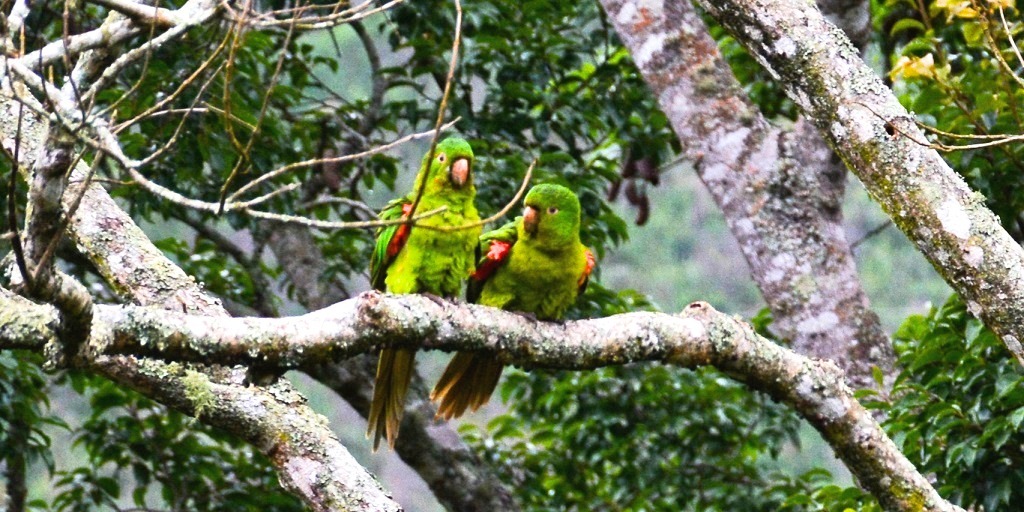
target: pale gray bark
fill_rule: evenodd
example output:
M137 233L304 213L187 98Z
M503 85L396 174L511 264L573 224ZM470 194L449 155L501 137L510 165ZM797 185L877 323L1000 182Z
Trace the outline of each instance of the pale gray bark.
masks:
M862 51L869 41L872 31L870 2L865 0L816 0L816 4L827 19L845 32L848 38Z
M789 97L799 105L868 191L967 304L969 309L997 333L1016 359L1024 365L1024 250L1015 242L984 203L984 198L970 189L937 152L924 145L926 137L878 76L863 62L849 40L811 4L797 0L701 0L701 5L736 37L777 78Z
M895 360L891 345L862 288L842 223L841 204L846 172L813 127L802 121L789 129L771 125L746 97L693 6L687 0L667 0L663 2L605 0L601 3L675 130L685 156L689 158L722 211L751 268L751 272L774 316L773 327L801 353L834 360L845 370L853 387L873 388L872 368L877 367L889 375Z
M132 357L93 357L82 353L70 363L110 378L155 400L232 433L256 446L271 459L283 485L314 510L396 510L400 508L353 458L327 427L327 421L314 412L283 378L269 388L248 385L244 372L201 366L186 367ZM54 192L55 186L63 184L63 172L52 173L35 187L43 196L33 198L33 204L48 208L47 218L39 217L39 230L30 225L28 246L34 254L44 252L54 233L57 219L57 199L64 203L59 209L67 212L80 197L81 202L67 229L70 237L117 293L136 304L159 307L163 311L186 311L214 317L227 316L222 306L160 252L99 185L84 186L82 179L87 171L81 163L71 175L67 190ZM26 87L34 87L31 73L23 65L17 77L8 76L0 91L0 142L11 155L18 154L21 170L56 168L48 162L60 147L47 141L51 128L41 115L42 105L26 93ZM56 346L69 340L64 316L61 320L47 319L47 326L58 330L47 341ZM73 90L44 89L54 104L75 105ZM197 381L208 391L209 399L197 401L195 391ZM2 313L3 332L9 332L17 322ZM207 4L193 1L182 8L187 14ZM191 24L203 18L187 16L180 23ZM68 105L62 112L73 112L76 107ZM93 77L82 76L80 86Z
M407 398L407 405L395 451L428 485L440 503L454 511L498 510L511 512L521 509L511 490L464 441L449 423L435 421L436 406L428 399L427 387L418 375L414 375ZM307 227L269 223L263 224L269 231L268 244L294 287L298 302L311 311L316 310L349 298L345 290L337 283L325 280L326 262ZM368 414L377 360L374 353L332 363L316 361L302 367L305 372L337 393L364 417Z
M529 368L587 369L643 361L656 361L688 368L710 365L793 408L822 434L865 489L875 495L886 510L962 510L944 501L899 451L845 383L842 371L831 362L807 358L756 335L750 326L703 303L693 303L679 314L632 313L562 324L538 322L516 314L473 304L441 303L419 295L391 296L369 291L355 298L294 319L241 318L216 319L129 306L97 306L89 348L99 361L107 351L140 351L173 359L235 360L243 364L254 361L283 369L372 351L383 344L448 350L488 350L503 362ZM0 338L0 347L25 344L25 337L41 339L52 335L47 322L25 322L43 313L16 315L3 312L43 308L0 297L0 317L15 318L10 338ZM210 386L219 401L220 389Z

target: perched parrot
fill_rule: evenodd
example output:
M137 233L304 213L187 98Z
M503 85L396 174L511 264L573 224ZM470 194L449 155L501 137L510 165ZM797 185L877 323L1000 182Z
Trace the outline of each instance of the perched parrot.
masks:
M420 220L416 228L405 224L380 228L370 265L371 283L374 289L400 294L422 293L445 297L457 297L464 281L473 272L475 249L482 230L478 227L445 232L429 229L424 226L461 226L480 221L474 202L476 192L472 178L473 151L467 141L453 137L438 143L433 160L428 162L429 153L424 157L412 191L404 197L392 201L380 212L379 219L390 220L408 216L420 187L426 183L416 214L447 206L443 213ZM393 450L404 411L405 399L414 367L415 350L405 348L387 349L380 352L368 422L367 437L373 437L374 451L378 448L381 438L385 437Z
M559 320L585 288L595 263L594 254L580 242L581 207L578 198L570 189L559 185L543 184L531 188L524 201L524 214L511 223L481 236L478 252L486 251L470 279L467 294L468 301L503 309L530 314L541 320ZM431 393L431 399L440 401L437 416L446 419L461 416L467 408L477 409L488 401L502 373L503 365L492 355L480 352L459 352L454 356Z

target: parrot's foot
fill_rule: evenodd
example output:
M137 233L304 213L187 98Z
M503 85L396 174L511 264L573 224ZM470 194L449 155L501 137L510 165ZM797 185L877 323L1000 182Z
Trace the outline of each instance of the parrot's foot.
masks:
M513 311L513 313L534 322L538 322L539 320L535 314L531 312L530 312Z
M442 297L432 293L425 292L421 294L439 306L444 307L446 304L446 300Z

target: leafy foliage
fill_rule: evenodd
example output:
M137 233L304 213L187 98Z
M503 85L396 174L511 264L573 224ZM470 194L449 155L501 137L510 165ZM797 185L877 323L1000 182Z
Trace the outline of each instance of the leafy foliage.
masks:
M820 468L795 478L780 469L779 456L794 449L800 422L793 413L712 370L693 372L660 366L648 367L638 365L579 373L512 372L502 386L503 397L510 402L510 412L491 421L487 435L469 431L508 480L514 483L529 510L741 510L872 509L875 501L862 491L835 486L831 474Z
M116 509L128 499L137 507L151 509L210 511L261 510L274 511L301 511L306 509L294 496L283 491L278 484L276 475L262 456L250 446L176 412L171 411L112 382L82 375L72 375L69 379L74 390L89 398L90 414L76 430L75 445L86 452L86 460L79 466L58 472L56 480L57 493L51 508L60 511L89 511L99 507Z
M668 124L597 4L531 1L526 4L498 1L473 3L464 16L465 43L450 103L452 115L463 117L458 129L470 139L478 155L484 156L478 171L478 200L488 212L505 204L532 154L539 158L539 170L534 182L559 182L578 192L583 208L583 241L602 254L607 246L626 240L626 224L614 214L602 198L610 182L619 181L631 161L644 160L655 169L670 157L674 140ZM442 86L447 69L451 35L454 31L454 13L443 1L409 2L392 11L391 20L397 29L388 36L394 51L412 50L408 66L382 69L383 80L411 84L424 97ZM417 103L418 117L430 118L435 102ZM407 112L412 107L395 105Z
M713 370L690 371L663 366L633 365L583 372L510 371L501 387L502 398L509 404L509 412L492 420L485 431L469 428L462 433L484 451L506 480L514 483L527 510L774 510L841 509L876 510L875 500L858 489L837 487L829 471L819 468L794 478L781 469L780 455L798 449L800 421L794 413ZM600 290L605 306L598 312L601 316L652 307L633 293L613 294ZM585 299L573 316L584 317L593 311ZM758 317L761 331L771 322L766 312Z
M40 460L50 472L54 470L54 462L47 427L68 428L61 420L49 412L50 403L47 393L47 382L39 367L40 357L36 354L9 351L0 353L0 463L5 469L5 474L9 479L20 478L12 473L19 472L24 486L29 464Z
M892 392L893 399L874 404L890 412L885 428L907 456L923 473L936 475L939 492L966 508L983 506L985 510L1007 510L1024 498L1024 477L1020 470L1024 457L1024 436L1020 428L1024 421L1024 373L995 334L970 314L962 301L954 295L941 308L934 308L926 315L910 316L894 336L894 343L903 369Z

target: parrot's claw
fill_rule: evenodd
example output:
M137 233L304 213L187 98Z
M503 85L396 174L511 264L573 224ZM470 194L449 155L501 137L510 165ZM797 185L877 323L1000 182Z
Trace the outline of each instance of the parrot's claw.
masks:
M530 312L513 311L513 313L534 322L538 322L539 320L535 314L531 312Z
M439 306L444 307L446 304L446 300L443 298L435 294L427 292L421 294Z

